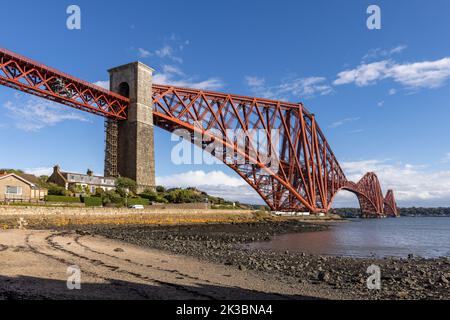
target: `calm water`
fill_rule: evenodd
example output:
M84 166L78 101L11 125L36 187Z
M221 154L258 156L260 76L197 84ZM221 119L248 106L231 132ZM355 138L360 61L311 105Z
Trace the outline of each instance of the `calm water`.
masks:
M335 223L329 231L282 235L273 237L270 242L254 243L247 246L251 248L266 248L278 250L286 250L328 255L335 255L359 257L369 257L373 256L380 257L390 256L405 257L411 253L415 255L428 258L445 256L450 257L450 217L402 217L400 218L372 219L352 219L351 222Z

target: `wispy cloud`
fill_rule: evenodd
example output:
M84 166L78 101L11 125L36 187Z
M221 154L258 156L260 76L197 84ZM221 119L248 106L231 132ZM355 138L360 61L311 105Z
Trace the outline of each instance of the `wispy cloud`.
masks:
M93 84L108 90L110 89L110 81L106 80L107 81L98 81L93 83Z
M200 170L196 171L191 171L165 176L157 177L156 181L158 185L163 185L167 187L195 187L210 194L210 195L224 197L222 198L248 203L253 203L262 204L263 200L259 196L244 180L238 177L230 176L221 171L215 171L207 172Z
M430 88L436 88L442 86L450 77L450 56L439 60L400 64L390 60L385 60L366 64L362 64L353 69L343 71L338 74L337 79L333 82L335 86L353 83L360 87L366 86L377 83L379 80L390 79L404 86L409 89Z
M247 183L242 179L237 177L233 177L228 175L221 171L213 171L207 172L200 170L195 171L189 171L177 174L166 176L158 177L156 183L171 187L175 186L188 187L194 187L202 185L205 186L217 186L222 185L234 187L239 186L245 185Z
M306 78L290 77L283 80L278 85L267 85L265 78L253 76L245 76L245 82L250 89L254 94L264 98L286 100L290 98L294 98L298 99L312 97L316 95L325 95L330 94L333 90L330 85L327 84L325 77L310 77Z
M139 58L147 58L153 56L155 56L161 59L168 59L180 64L183 64L183 59L179 55L185 48L190 43L188 40L182 41L174 35L172 35L164 42L168 42L157 49L153 51L139 47L137 50L137 54Z
M25 99L20 95L17 94L14 101L7 101L3 106L6 110L6 116L10 118L14 121L14 124L18 129L30 132L38 131L46 127L52 126L65 121L75 121L88 122L89 120L82 112L73 111L67 107L45 100L38 98L31 98Z
M368 160L345 162L341 163L342 167L346 173L349 180L357 182L366 172L376 172L385 193L387 189L394 189L396 198L400 205L408 206L417 205L415 206L426 205L450 205L450 170L444 171L437 171L431 172L427 170L428 166L407 164L385 160L370 159Z
M51 167L39 167L35 168L27 168L23 171L29 174L32 174L38 177L44 175L48 176L52 174L53 170L53 168Z
M446 153L445 155L441 160L442 163L449 163L450 161L450 152Z
M172 46L166 45L161 48L155 51L156 55L161 58L170 57L172 56L173 52Z
M171 65L164 65L161 72L155 72L153 79L154 83L162 84L166 84L181 87L187 87L196 89L209 90L216 90L224 87L224 82L220 78L214 77L202 80L199 80L197 76L189 76L184 73L179 67Z
M206 90L217 90L223 88L225 84L220 78L216 77L208 78L200 81L198 76L190 76L185 73L180 67L173 65L163 65L161 71L156 70L153 76L153 82L159 84L174 85L172 86L185 87ZM93 84L95 84L106 89L109 89L110 81L98 81Z
M400 54L401 52L407 48L407 46L405 45L400 45L398 46L390 49L386 49L378 48L369 50L369 51L362 59L363 62L370 60L381 58L385 58L390 57L396 54Z
M356 121L360 120L360 117L351 117L353 118L348 118L342 119L332 123L329 127L332 128L337 128L347 123Z
M151 52L142 48L138 48L138 56L141 58L146 58L154 54L151 53Z
M332 83L335 85L340 85L354 83L359 87L366 86L386 77L386 71L388 68L389 61L385 60L385 61L376 62L368 64L363 64L354 69L346 70L338 74L338 78Z
M397 90L393 88L388 91L389 95L395 95L397 92Z

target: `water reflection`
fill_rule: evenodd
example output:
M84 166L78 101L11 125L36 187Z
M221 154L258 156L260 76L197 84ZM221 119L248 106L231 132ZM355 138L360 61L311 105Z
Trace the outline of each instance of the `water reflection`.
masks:
M286 250L328 255L337 255L359 257L367 257L374 256L379 257L392 256L405 257L411 253L418 256L430 258L444 256L450 257L450 217L403 217L395 219L355 219L350 222L335 223L330 230L321 232L313 232L275 236L270 242L253 243L247 246L251 248L263 248L277 250Z

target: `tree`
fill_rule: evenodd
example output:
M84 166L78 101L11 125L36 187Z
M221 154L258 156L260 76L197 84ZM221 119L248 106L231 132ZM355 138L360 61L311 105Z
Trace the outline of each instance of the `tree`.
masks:
M38 177L37 185L42 188L46 188L47 184L47 181L49 177L46 175L42 175Z
M125 195L127 190L133 193L136 193L137 186L136 181L126 177L120 177L116 179L116 188L118 193L123 194Z
M64 188L53 183L49 183L45 186L48 190L48 194L50 195L54 195L65 196L69 194L69 192Z
M102 196L102 202L104 206L107 206L108 204L112 204L116 206L123 206L124 204L125 203L123 198L117 193L113 191L105 191Z
M164 193L166 192L166 188L163 186L156 186L156 191L159 193Z

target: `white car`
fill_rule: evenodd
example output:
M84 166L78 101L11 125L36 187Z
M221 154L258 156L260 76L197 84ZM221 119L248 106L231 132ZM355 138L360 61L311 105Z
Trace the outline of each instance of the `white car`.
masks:
M129 206L130 209L143 210L144 208L144 206L143 205L135 204L137 205L133 205Z

